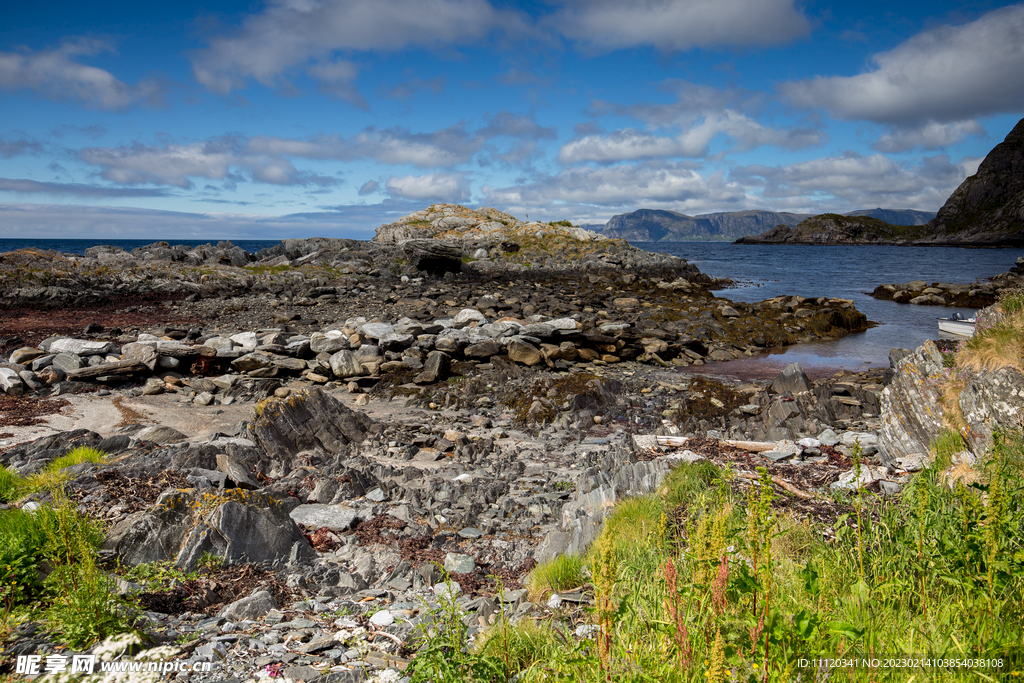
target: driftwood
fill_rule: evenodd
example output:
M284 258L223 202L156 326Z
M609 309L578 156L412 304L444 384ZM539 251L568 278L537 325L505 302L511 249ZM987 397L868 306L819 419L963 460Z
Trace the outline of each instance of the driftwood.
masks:
M144 363L138 360L122 360L66 371L67 378L73 380L83 380L106 376L122 376L145 372L150 372L150 368Z
M772 476L771 478L773 483L774 483L793 495L803 499L814 499L813 495L798 488L794 485L784 480L777 476Z
M774 442L740 441L738 440L719 440L718 444L732 447L751 452L758 453L771 450L777 446ZM661 436L657 436L657 442L659 446L681 447L686 445L688 437Z

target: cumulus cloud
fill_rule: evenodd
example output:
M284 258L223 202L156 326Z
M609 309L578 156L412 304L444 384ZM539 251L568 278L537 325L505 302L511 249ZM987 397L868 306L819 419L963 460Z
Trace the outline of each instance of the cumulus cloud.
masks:
M783 205L798 209L815 211L815 201L821 200L832 205L834 210L847 210L878 206L937 210L967 175L965 166L952 163L947 155L923 157L918 165L904 165L881 154L866 156L848 150L845 154L779 166L750 165L732 169L730 179L755 190L761 187L761 196L768 200L778 200Z
M610 0L562 0L561 7L546 22L552 29L596 52L604 52L637 46L653 46L664 51L683 51L695 48L726 45L757 46L782 44L806 34L810 29L809 21L794 5L793 0Z
M917 35L892 50L874 55L872 59L873 70L854 76L821 77L785 84L781 89L796 104L811 107L822 107L845 119L861 119L896 125L919 125L930 121L957 122L999 112L1020 112L1024 107L1024 5L1019 4L993 11L968 24L935 28Z
M528 183L504 188L483 187L483 192L488 203L513 207L545 206L555 202L589 204L601 206L619 206L670 205L680 210L710 206L728 206L744 201L744 191L740 185L725 181L719 172L703 178L691 163L683 162L658 162L652 161L611 167L582 167L563 170L553 175L542 176Z
M873 148L883 153L897 153L917 148L928 150L934 150L958 143L971 135L983 135L986 130L976 121L970 120L950 123L929 122L921 126L906 128L895 127L889 132L883 135L874 143Z
M158 197L167 196L166 192L162 190L123 188L115 188L84 184L43 182L25 179L0 178L0 192L27 193L35 193L84 197Z
M262 12L248 16L236 30L212 37L207 47L192 55L193 73L197 81L211 90L222 94L245 87L249 77L268 87L278 85L282 76L293 69L308 67L311 62L321 62L337 51L393 51L409 48L438 48L478 40L499 29L507 30L522 23L518 14L494 9L486 0L339 0L332 2L309 0L272 0ZM316 79L324 76L314 71L311 75Z
M552 139L557 136L553 129L540 126L530 116L508 112L500 112L489 119L485 127L473 132L463 123L427 133L415 133L403 127L396 127L380 130L370 127L350 137L319 135L306 140L268 136L255 137L249 140L247 147L250 153L348 161L360 159L370 159L383 163L400 165L407 164L422 168L450 167L469 162L489 141L499 137L531 140Z
M769 128L738 112L726 110L707 115L703 120L675 136L662 135L627 128L604 135L590 135L570 141L559 150L558 161L564 164L584 162L611 163L626 160L679 157L686 158L700 158L708 155L710 142L720 134L730 139L738 151L771 144L791 150L820 145L825 139L824 133L817 128L799 127L788 129Z
M56 49L39 51L0 52L0 89L9 90L27 89L53 100L76 100L86 107L104 110L123 110L139 103L154 105L161 103L162 87L154 80L145 80L134 86L125 83L106 70L80 63L79 58L112 50L110 44L100 40L82 39L65 43Z
M418 176L390 177L386 184L386 191L390 197L404 199L424 201L459 202L466 202L470 197L469 181L463 173L434 173Z
M358 68L352 62L340 60L324 61L314 64L306 72L317 81L317 89L321 93L347 101L361 109L366 110L370 107L356 87L354 82L358 74Z
M171 144L161 147L138 144L114 148L86 148L79 151L78 156L81 160L100 167L100 174L104 179L121 184L151 184L167 185L188 189L192 187L192 178L238 181L246 172L257 182L281 185L307 185L329 186L337 183L337 179L300 172L287 160L272 156L246 153L240 140L228 139L182 145Z

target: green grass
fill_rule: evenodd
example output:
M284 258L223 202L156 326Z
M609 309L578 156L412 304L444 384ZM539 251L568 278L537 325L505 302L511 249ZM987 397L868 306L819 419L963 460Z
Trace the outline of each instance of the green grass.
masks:
M588 616L592 634L578 639L557 613L547 622L512 625L501 620L479 639L482 645L462 657L487 667L458 680L579 681L757 682L762 681L991 681L1020 679L1024 670L1024 435L1000 433L984 462L982 480L974 486L949 485L937 467L918 474L897 497L879 498L860 493L845 498L850 510L827 527L803 520L777 505L766 471L741 500L728 485L729 473L705 462L672 471L657 495L624 501L615 508L587 556L594 604ZM800 661L826 657L870 660L877 657L1002 660L1002 667L890 668L851 667L829 674L800 666ZM949 433L937 442L935 450L948 452L961 444Z
M536 567L530 574L527 581L527 585L531 601L541 600L546 593L564 591L581 587L586 583L584 559L578 555L566 554L557 557Z
M90 447L80 446L51 461L42 469L25 477L20 476L11 468L0 468L0 501L11 502L33 493L47 491L52 492L61 488L72 477L65 469L87 462L100 463L104 462L106 455L101 451Z

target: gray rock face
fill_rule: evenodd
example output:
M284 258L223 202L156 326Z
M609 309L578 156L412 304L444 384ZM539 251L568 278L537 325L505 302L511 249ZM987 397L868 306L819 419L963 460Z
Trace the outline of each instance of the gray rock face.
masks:
M450 371L451 364L450 357L441 351L432 351L428 355L424 365L423 371L415 377L414 382L421 384L429 384L443 379L447 377Z
M931 340L898 361L893 380L882 392L881 428L879 434L879 447L885 464L894 463L896 458L903 458L913 455L927 454L931 443L943 429L942 410L936 400L938 386L944 372L942 355Z
M992 444L993 432L1019 429L1021 425L1021 417L1024 412L1024 375L1013 368L1005 368L995 371L979 373L972 378L959 396L959 405L970 428L966 440L972 451L977 455L984 453Z
M353 411L319 389L310 389L291 396L287 399L270 401L264 407L262 413L250 426L250 438L259 448L272 457L291 458L296 452L318 448L330 454L340 454L348 443L361 443L376 424L364 413Z
M805 392L810 390L812 386L810 379L802 369L798 363L792 363L776 376L771 385L771 390L778 394L786 396L795 396L800 393Z

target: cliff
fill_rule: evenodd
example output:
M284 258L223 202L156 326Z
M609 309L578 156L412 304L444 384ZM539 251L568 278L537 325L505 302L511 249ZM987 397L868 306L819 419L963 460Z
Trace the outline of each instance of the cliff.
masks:
M764 211L752 211L717 213L693 216L666 210L640 209L630 213L613 216L601 231L605 236L636 241L732 240L744 236L760 232L779 224L795 225L809 216L805 215Z
M1024 119L1022 119L999 145L993 148L980 165L976 174L967 178L949 198L929 225L934 235L933 242L947 244L965 244L981 246L1024 246Z

